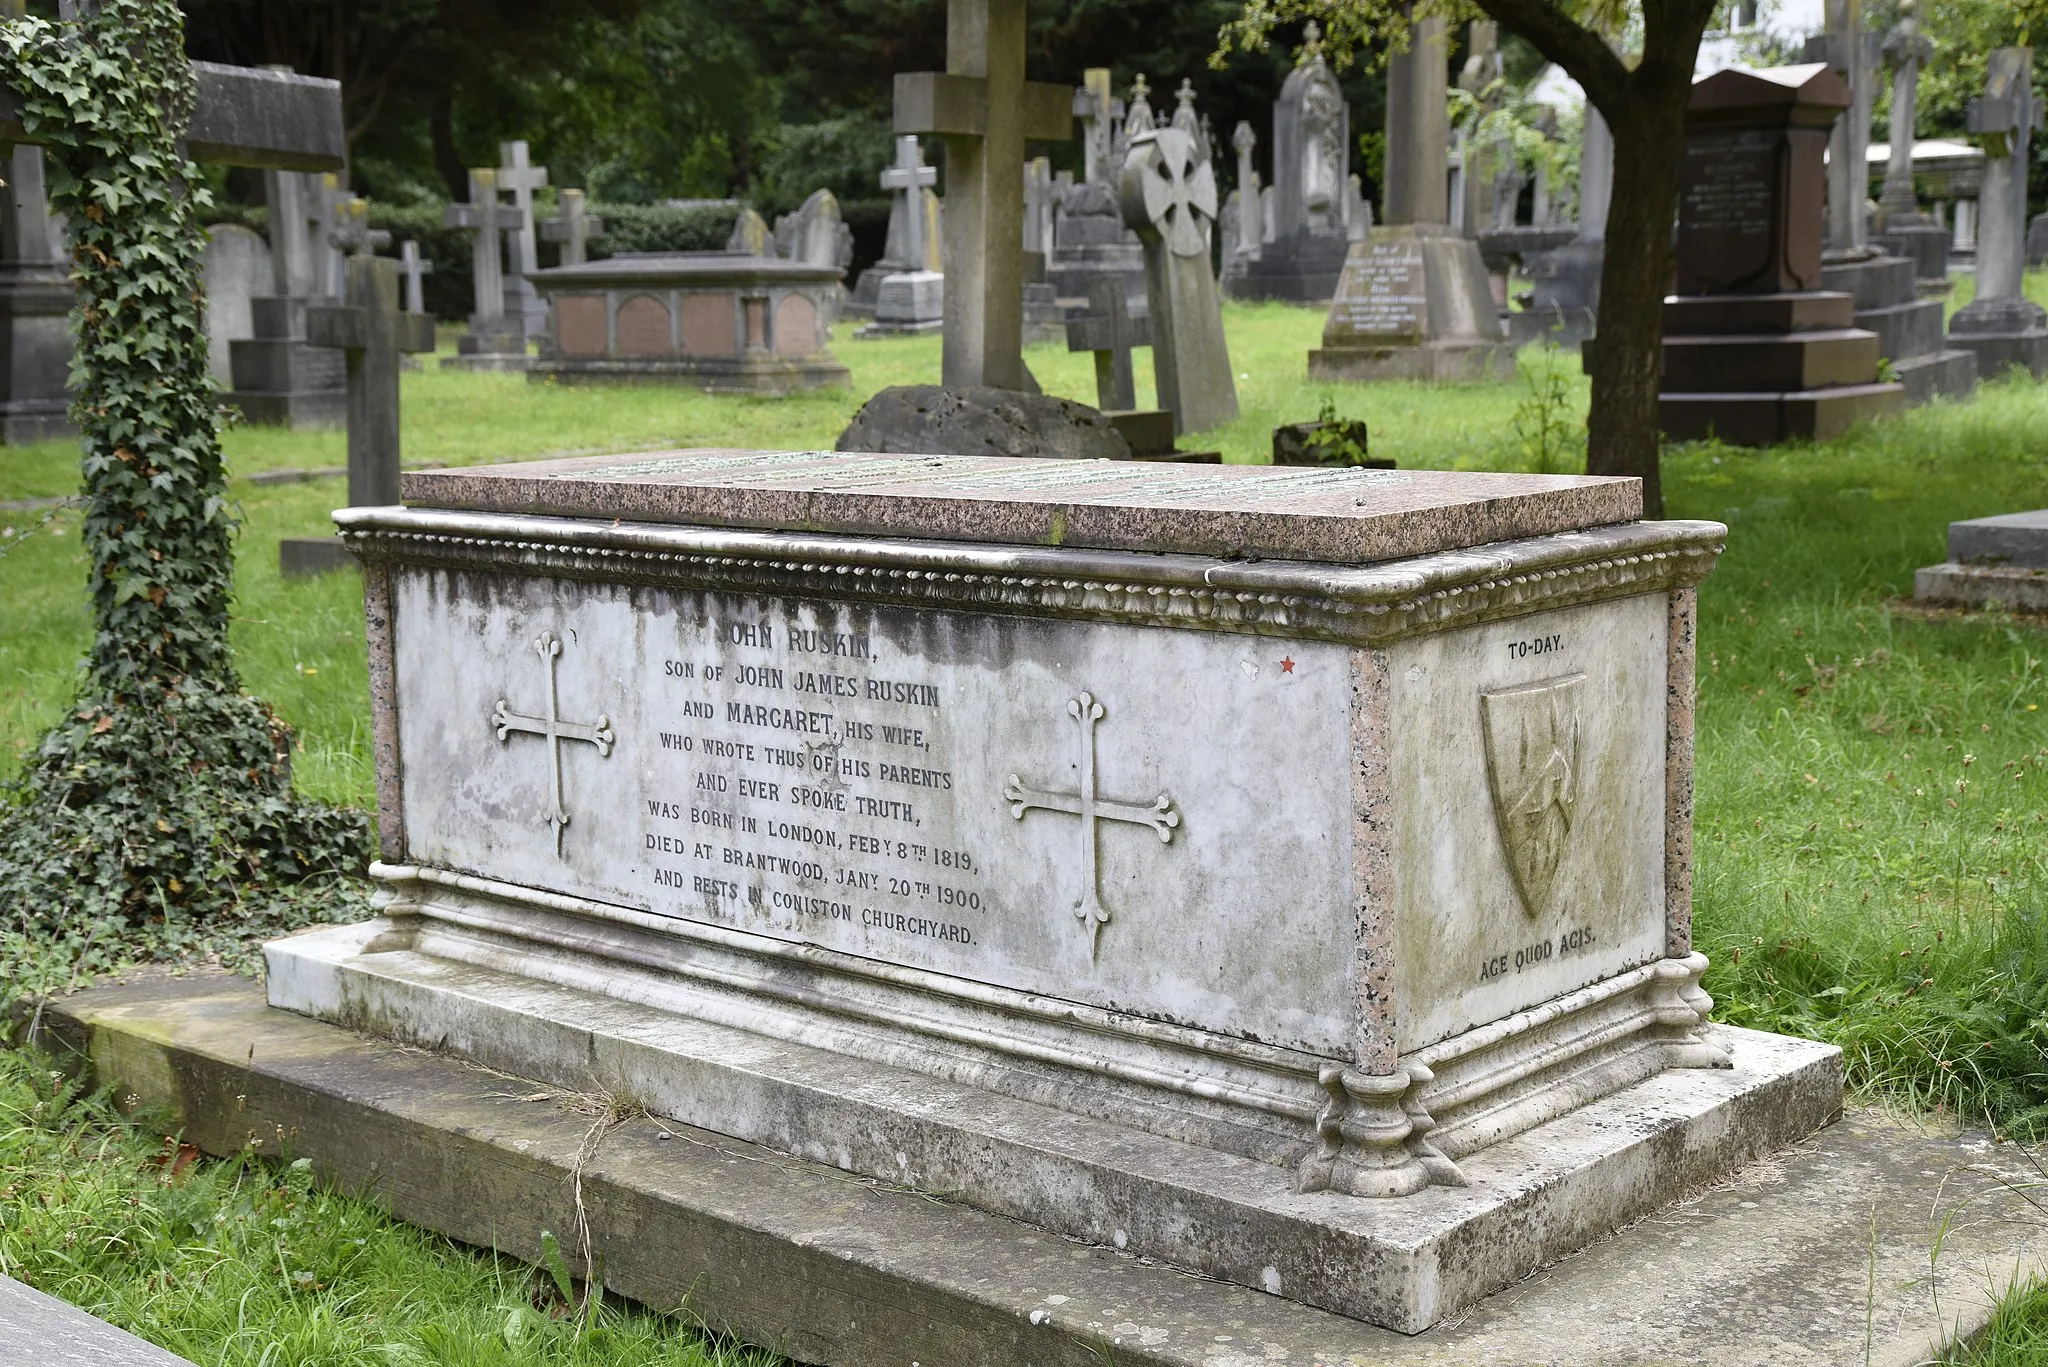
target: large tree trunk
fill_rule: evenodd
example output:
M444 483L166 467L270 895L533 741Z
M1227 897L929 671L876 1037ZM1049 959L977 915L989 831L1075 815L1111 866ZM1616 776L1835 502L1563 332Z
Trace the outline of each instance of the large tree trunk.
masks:
M1673 267L1672 234L1676 213L1689 73L1662 85L1634 71L1619 108L1601 109L1613 134L1614 190L1606 227L1597 337L1586 352L1592 383L1587 470L1592 474L1637 476L1642 479L1646 516L1660 517L1663 510L1659 463L1658 395L1661 375L1662 306Z

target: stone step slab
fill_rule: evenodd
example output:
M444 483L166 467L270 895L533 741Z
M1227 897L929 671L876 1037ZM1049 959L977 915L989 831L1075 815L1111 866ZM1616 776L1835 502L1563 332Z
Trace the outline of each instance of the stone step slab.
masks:
M64 1302L0 1274L0 1361L31 1367L194 1367L190 1362Z
M1664 1364L1910 1367L1985 1324L1996 1294L2048 1267L2045 1220L2013 1187L2036 1175L2014 1148L1932 1134L1861 1112L1500 1292L1455 1322L1410 1337L1154 1263L671 1122L627 1117L592 1146L590 1100L266 1008L255 985L214 976L93 990L49 1004L45 1039L73 1049L129 1102L170 1106L192 1141L215 1153L288 1141L325 1179L383 1201L396 1215L461 1240L537 1260L541 1230L572 1231L578 1171L596 1261L613 1290L813 1363L866 1367L913 1362L970 1367L1245 1367L1281 1362L1328 1367L1404 1367Z

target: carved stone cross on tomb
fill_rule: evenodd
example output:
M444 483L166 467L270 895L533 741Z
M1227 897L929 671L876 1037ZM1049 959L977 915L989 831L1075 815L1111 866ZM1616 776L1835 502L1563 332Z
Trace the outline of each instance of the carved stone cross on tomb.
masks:
M447 205L444 211L444 225L470 229L473 235L474 312L470 330L479 335L504 331L506 324L504 276L500 233L517 228L522 220L517 209L499 204L497 174L491 167L469 169L469 203Z
M1153 830L1163 844L1169 844L1181 818L1168 794L1161 793L1148 807L1105 800L1098 795L1095 748L1096 725L1105 715L1105 708L1090 693L1084 692L1068 703L1067 712L1078 721L1080 729L1080 782L1076 791L1044 790L1026 787L1017 774L1009 775L1002 794L1014 818L1021 821L1028 810L1037 809L1073 814L1080 818L1082 855L1081 886L1074 914L1088 927L1091 937L1091 961L1098 955L1101 929L1112 917L1101 901L1098 862L1098 827L1105 820L1145 826Z
M507 312L518 319L526 335L533 336L546 331L546 305L527 279L538 267L533 197L536 190L549 185L548 168L531 163L528 145L525 140L501 141L501 165L497 168L496 185L500 194L509 194L518 220L507 228L507 258L504 265Z
M943 259L946 276L942 358L943 384L1036 390L1022 359L1022 292L1023 172L1027 140L1069 142L1073 124L1071 87L1025 81L1026 0L947 0L947 71L897 74L894 89L894 125L896 133L937 134L946 139L947 185Z
M609 756L617 738L606 715L601 713L593 724L565 722L559 719L557 679L557 663L562 652L562 642L551 632L544 632L533 644L546 667L546 714L536 717L513 712L503 697L497 700L492 720L501 743L506 743L514 733L530 734L542 737L547 743L550 807L545 819L553 829L557 857L562 854L562 834L570 820L564 801L561 755L562 742L575 741L593 744L601 758Z

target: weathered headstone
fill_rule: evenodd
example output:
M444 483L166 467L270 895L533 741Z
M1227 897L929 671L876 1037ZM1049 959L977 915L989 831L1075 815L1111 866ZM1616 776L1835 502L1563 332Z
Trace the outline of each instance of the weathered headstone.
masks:
M515 207L501 205L494 168L470 168L468 203L448 205L443 215L447 226L470 229L472 244L472 276L474 304L467 331L458 339L457 354L440 360L443 367L495 370L524 370L531 364L522 319L508 316L501 248L505 233L516 232L524 220Z
M222 389L233 388L231 341L253 336L252 298L269 292L274 282L270 248L259 233L238 224L222 223L207 227L203 264L205 279L209 366L216 383Z
M603 260L539 271L532 278L550 307L550 331L529 379L567 383L674 384L717 392L778 393L850 384L848 369L828 350L830 310L840 288L841 270L777 257L719 251L678 253L622 253Z
M588 259L588 241L605 236L604 219L588 213L585 191L566 188L558 192L556 215L541 222L539 226L543 239L560 244L560 265L580 265Z
M1994 49L1988 56L1985 92L1969 102L1968 125L1988 156L1981 193L1976 268L1976 297L1950 319L1950 342L1975 354L1980 374L1993 377L2016 365L2038 379L2048 373L2048 314L2024 295L2028 154L2033 132L2042 122L2042 108L2032 87L2032 50L2029 46Z
M1916 0L1900 0L1900 18L1883 42L1883 55L1892 65L1889 154L1884 184L1877 211L1878 237L1889 251L1914 262L1916 278L1946 283L1949 233L1920 210L1914 182L1914 150L1917 134L1917 93L1920 70L1933 55L1933 44L1919 29Z
M1852 101L1831 131L1827 154L1826 247L1830 252L1845 253L1862 249L1868 240L1867 181L1871 121L1882 40L1866 28L1862 0L1824 0L1824 32L1808 40L1805 54L1809 62L1824 62L1835 68L1849 87Z
M1225 263L1224 292L1232 297L1322 304L1334 295L1350 243L1354 210L1349 193L1350 112L1339 85L1322 54L1318 28L1312 20L1297 65L1286 79L1273 106L1273 225L1271 238L1249 237L1256 254L1245 253L1246 231L1238 227L1238 253ZM1245 195L1252 146L1239 145L1240 214L1262 207L1255 193Z
M2033 217L2029 222L2026 237L2026 249L2027 265L2038 266L2048 262L2048 211ZM1958 203L1959 217L1963 205ZM1974 250L1974 232L1972 246Z
M503 273L506 315L518 322L527 338L536 338L546 330L545 306L527 279L538 269L534 192L548 185L549 168L532 164L528 144L524 139L500 142L501 164L497 169L496 187L500 195L510 195L518 222L506 229Z
M1326 320L1321 348L1308 354L1309 376L1321 380L1425 379L1430 380L1505 379L1514 375L1514 350L1506 341L1478 245L1450 228L1446 161L1449 144L1444 20L1432 16L1415 23L1408 50L1389 59L1383 219L1363 242L1352 243Z
M1226 204L1226 232L1224 254L1224 284L1227 293L1234 275L1243 271L1246 264L1261 255L1264 239L1263 205L1260 192L1261 180L1253 159L1258 139L1249 121L1239 121L1233 133L1232 142L1236 157L1237 184Z
M1709 1023L1690 900L1695 591L1727 534L1717 523L1644 522L1636 482L1545 476L720 450L590 458L406 475L406 507L347 510L338 519L366 559L379 799L381 917L283 938L266 948L271 1003L444 1048L543 1087L625 1089L667 1125L696 1126L1037 1226L985 1228L990 1258L1037 1239L1063 1265L1082 1257L1039 1229L1412 1333L1833 1118L1842 1103L1838 1050ZM1256 1308L1234 1289L1184 1282L1218 1334ZM1199 1334L1143 1361L1269 1360Z
M942 330L945 322L945 275L927 265L937 253L938 243L930 237L931 217L923 211L930 185L936 181L936 169L923 165L920 145L915 135L898 136L896 163L882 173L881 184L894 192L901 210L901 237L891 244L905 266L878 276L872 303L874 321L855 336L880 336L910 334ZM890 264L886 259L863 276L862 285ZM892 209L891 233L899 227L896 209Z
M342 426L346 421L345 361L338 352L310 345L305 336L305 311L314 303L332 298L330 261L336 254L326 241L339 191L337 178L331 174L272 170L265 175L272 267L271 289L251 297L251 334L229 340L232 391L226 396L250 423L298 428Z
M1463 128L1466 148L1464 173L1460 181L1463 204L1460 224L1466 235L1475 237L1484 229L1496 225L1494 188L1503 150L1492 135L1477 135L1477 125L1498 108L1505 63L1499 49L1499 23L1489 20L1473 20L1468 24L1467 55L1456 84L1473 100L1472 126Z
M736 216L733 228L725 245L726 252L752 256L770 256L774 254L773 236L769 226L759 212L749 205L743 205Z
M851 229L842 220L838 200L829 189L815 190L794 213L778 217L774 227L772 254L784 259L838 271L842 283L831 288L824 299L827 321L840 315L844 295L843 276L851 262L854 247Z
M1193 138L1171 127L1134 134L1120 184L1123 215L1144 244L1153 357L1159 406L1174 413L1176 432L1206 431L1238 417L1235 380L1222 327L1219 298L1210 259L1209 234L1219 208L1211 164L1198 156Z
M947 147L947 194L942 372L945 384L1031 390L1036 387L1022 360L1022 180L1027 140L1066 141L1072 134L1071 89L1025 81L1025 0L947 0L947 70L943 73L903 73L895 77L894 124L897 133L941 134Z
M1583 111L1576 231L1573 241L1548 251L1532 253L1523 263L1532 285L1529 308L1510 316L1510 337L1517 345L1546 338L1562 345L1579 345L1596 334L1601 274L1604 269L1604 238L1613 178L1613 140L1605 120L1589 101Z
M1666 300L1660 421L1666 434L1681 441L1715 436L1734 444L1761 445L1798 437L1828 440L1860 420L1899 411L1906 401L1902 385L1880 381L1878 336L1853 326L1853 297L1822 289L1822 162L1832 122L1851 101L1845 81L1825 63L1763 70L1726 69L1695 83L1689 103L1680 184L1676 296Z
M1083 84L1074 90L1071 109L1082 130L1084 165L1082 180L1064 187L1057 200L1052 255L1046 276L1060 298L1075 299L1085 295L1093 279L1104 274L1118 275L1124 282L1128 309L1140 313L1145 306L1145 273L1143 249L1134 232L1125 225L1119 209L1115 181L1127 153L1126 104L1114 94L1109 68L1087 68Z
M0 344L4 344L4 360L0 360L0 443L15 445L71 435L67 386L72 347L69 318L73 297L62 219L50 210L45 184L43 154L39 147L19 145L6 148L5 188L0 191Z

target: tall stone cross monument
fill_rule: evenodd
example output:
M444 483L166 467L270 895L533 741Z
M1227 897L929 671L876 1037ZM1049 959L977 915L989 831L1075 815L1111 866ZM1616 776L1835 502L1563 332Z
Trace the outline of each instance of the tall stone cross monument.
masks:
M945 287L942 374L945 385L1035 390L1022 358L1022 256L1023 182L1026 140L1068 142L1073 124L1071 87L1025 81L1026 0L947 0L947 71L897 74L894 91L895 132L940 135L946 145Z
M915 136L898 136L896 162L882 171L879 184L898 198L902 209L904 255L913 271L922 271L928 258L928 245L925 240L925 216L923 206L923 190L937 184L937 169L923 164L921 148Z
M1975 299L1955 314L1950 329L1952 344L1976 353L1980 375L1995 376L2016 365L2038 379L2048 373L2048 314L2024 295L2028 152L2033 134L2042 122L2042 106L2032 86L2033 49L2008 46L1988 53L1985 92L1970 101L1966 122L1987 156L1980 197Z
M1912 164L1917 125L1917 87L1921 67L1934 55L1931 41L1919 30L1915 0L1901 0L1900 18L1885 40L1883 51L1894 67L1887 172L1879 205L1879 219L1888 228L1899 222L1917 223L1920 219L1913 179Z
M533 192L548 185L548 168L531 164L528 145L524 140L500 142L502 164L497 169L497 190L511 196L518 223L506 232L506 258L504 264L504 288L507 316L519 321L526 336L535 338L546 332L546 305L528 279L538 268Z
M1840 72L1849 85L1852 103L1832 129L1828 146L1826 246L1831 253L1855 253L1868 242L1867 201L1867 157L1880 39L1865 27L1862 0L1826 0L1824 33L1807 42L1807 59L1825 61Z

